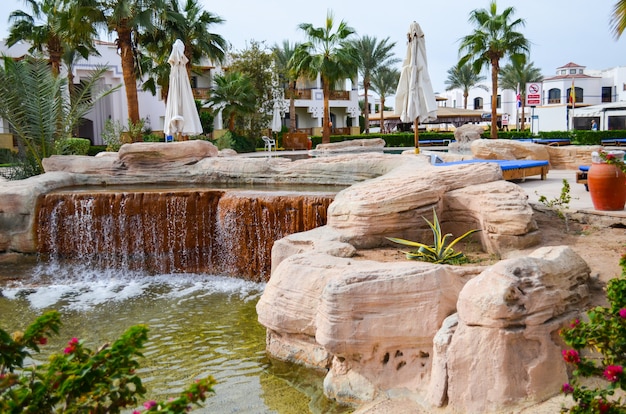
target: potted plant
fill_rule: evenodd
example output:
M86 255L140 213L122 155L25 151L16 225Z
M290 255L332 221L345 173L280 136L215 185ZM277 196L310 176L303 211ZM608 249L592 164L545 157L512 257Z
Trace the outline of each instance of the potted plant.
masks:
M596 210L612 211L623 210L626 203L626 165L624 162L624 151L602 151L592 153L592 164L588 173L588 185L593 204Z

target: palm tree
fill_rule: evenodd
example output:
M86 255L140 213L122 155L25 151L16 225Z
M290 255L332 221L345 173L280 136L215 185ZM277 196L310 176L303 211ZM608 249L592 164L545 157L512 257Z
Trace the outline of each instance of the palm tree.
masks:
M77 16L85 12L94 13L94 10L86 11L84 5L85 1L77 0L71 2L66 0L25 0L26 4L31 8L31 13L21 10L13 11L8 18L12 23L6 45L11 46L22 40L28 41L31 45L30 52L47 53L53 75L58 76L60 72L62 57L67 47L75 50L85 58L91 53L95 53L92 38L95 38L97 33L95 27Z
M338 81L353 77L357 74L359 58L356 49L348 42L355 31L342 20L336 28L332 12L328 11L324 27L315 27L308 23L302 23L298 27L304 31L308 40L296 49L293 57L292 66L296 72L304 74L314 80L319 74L321 78L323 91L323 117L322 122L323 126L322 143L330 143L330 111L329 102L331 91Z
M102 5L104 9L104 16L109 32L115 32L117 36L116 43L120 53L122 69L127 101L129 123L136 124L140 122L137 92L137 80L139 73L138 69L140 60L138 44L138 40L140 32L154 30L154 23L156 19L158 10L163 10L165 5L163 0L102 0Z
M219 35L209 32L209 25L222 23L223 19L202 10L202 6L195 0L187 0L182 10L178 0L167 0L168 4L159 17L159 27L155 30L140 33L138 40L147 53L142 63L149 76L142 85L142 89L151 91L155 95L158 85L161 89L161 97L166 101L169 89L169 79L170 67L168 59L172 46L176 39L180 39L185 45L185 55L188 59L187 66L187 72L190 77L194 65L204 57L209 58L212 62L223 63L227 42Z
M610 26L613 33L616 39L620 38L622 34L626 28L626 0L618 0L613 9L613 14L610 19Z
M288 87L290 123L289 130L291 132L295 132L296 128L295 101L296 84L299 76L295 69L291 66L292 60L295 50L299 47L299 43L296 43L292 46L288 40L284 40L282 46L275 44L272 48L274 57L275 69L278 73L278 76L286 82Z
M529 41L516 29L525 25L525 21L521 19L511 20L515 10L513 7L506 8L501 14L497 14L497 5L495 0L490 3L489 9L476 9L471 12L469 21L475 24L475 28L473 33L462 38L459 51L463 55L459 62L459 67L471 61L472 67L475 73L479 73L483 67L491 67L492 94L491 105L491 138L497 138L497 106L498 74L500 70L500 60L508 56L513 61L525 62L526 57L530 48Z
M532 62L525 64L515 63L507 64L501 69L499 81L502 89L507 89L519 91L522 108L521 130L525 130L525 96L526 84L532 82L539 82L543 81L543 77L539 68L534 67L533 63Z
M475 72L470 65L466 64L461 66L457 65L451 68L447 71L448 77L445 82L446 86L446 92L455 89L460 89L463 91L464 103L464 109L467 109L468 98L470 90L475 87L488 91L488 88L484 85L480 83L486 79L485 77Z
M231 132L235 132L235 118L238 116L244 116L253 113L256 109L256 98L255 90L250 78L237 71L232 71L222 75L218 75L214 78L215 84L215 88L212 92L211 96L207 102L211 108L217 110L221 109L223 114L228 120L228 128Z
M384 113L386 95L387 96L395 94L400 77L400 70L387 67L380 67L373 72L371 78L371 89L379 95L380 99L380 118L381 132L385 134L384 121ZM366 128L368 127L366 123Z
M168 8L169 16L163 23L163 33L168 34L170 48L176 39L181 39L185 45L185 56L188 58L187 69L188 74L191 74L192 65L198 62L204 57L209 58L212 62L223 63L228 44L221 35L213 33L209 30L211 26L224 23L224 19L209 12L204 10L201 4L196 0L186 0L181 11L179 4L179 0L169 0Z
M365 36L351 42L353 47L356 49L359 56L358 69L362 77L362 84L364 91L364 109L365 133L369 135L369 115L368 92L370 88L372 75L378 68L389 66L399 62L399 59L392 56L391 50L395 47L396 43L387 38L379 42L376 38L365 35Z

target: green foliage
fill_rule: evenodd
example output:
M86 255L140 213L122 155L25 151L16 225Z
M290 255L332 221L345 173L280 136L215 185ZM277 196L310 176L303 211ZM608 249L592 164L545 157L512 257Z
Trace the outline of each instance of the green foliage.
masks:
M55 152L60 155L87 155L91 144L90 140L82 138L65 138L56 142L55 147Z
M61 324L59 312L51 311L40 316L23 332L16 332L12 336L0 328L0 413L120 413L124 409L135 407L147 391L137 373L140 369L138 358L142 357L141 351L148 338L146 325L138 325L130 328L111 344L106 344L94 351L87 348L76 338L72 338L63 352L51 355L48 363L24 367L24 361L32 356L33 352L39 352L39 346L46 344L49 336L58 333ZM197 405L206 399L207 393L212 393L215 382L211 376L192 384L176 398L163 402L149 401L144 403L145 412L182 413L189 411L192 403Z
M425 218L424 219L428 224L432 231L434 239L434 245L430 246L422 243L396 238L386 237L390 241L404 245L419 248L409 252L405 252L407 259L413 260L417 260L434 263L449 264L457 264L463 261L464 253L454 251L453 247L459 242L470 235L481 230L471 230L452 241L448 243L448 239L452 237L450 233L443 235L435 209L433 209L433 221L431 222Z
M87 155L92 156L94 156L101 152L103 152L107 151L107 149L106 145L99 145L97 146L91 146L89 150Z
M568 218L565 211L568 207L571 200L570 187L569 183L567 179L562 180L563 185L560 192L559 196L550 200L549 201L545 195L540 195L538 201L543 204L547 207L553 209L561 219L565 220L566 227L566 231L569 231Z
M149 134L143 135L143 142L164 142L164 138L163 136L158 134L152 133L153 134Z
M117 152L122 144L122 133L124 132L124 128L123 124L119 121L113 121L109 118L105 123L104 128L101 134L101 138L106 145L106 151Z
M218 150L227 149L232 149L235 145L235 141L233 137L233 133L229 132L231 131L225 131L227 132L216 140L215 145L217 146Z
M96 93L99 82L105 72L105 68L98 69L90 76L84 79L83 86L69 101L64 93L67 82L67 78L53 76L45 60L29 58L16 62L6 56L3 61L4 65L0 69L0 117L7 121L16 135L19 144L23 171L29 174L39 174L43 172L42 160L54 153L55 143L60 140L71 137L79 122L93 107L97 100L116 89L112 89Z
M14 152L11 150L7 148L0 148L0 164L10 164L14 162L15 156Z
M214 114L209 111L204 110L200 110L199 112L199 116L203 131L204 134L208 134L212 132L213 132Z
M626 254L620 260L622 271L621 277L610 280L606 289L609 307L596 307L587 313L588 321L575 320L568 329L561 330L561 336L572 349L562 351L564 360L574 366L572 382L563 385L563 392L571 394L576 404L570 408L564 408L560 411L578 414L589 413L626 413L626 405L621 398L615 398L615 390L626 391L626 374L623 370L626 359ZM581 378L592 377L599 379L595 387L587 387L580 384Z

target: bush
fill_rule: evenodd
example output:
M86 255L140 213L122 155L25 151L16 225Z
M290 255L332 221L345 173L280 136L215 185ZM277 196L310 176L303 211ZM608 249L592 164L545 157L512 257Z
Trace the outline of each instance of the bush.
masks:
M233 135L231 131L226 131L224 134L215 140L215 144L218 149L218 150L229 149L233 149L235 142L233 138Z
M571 349L562 350L564 360L574 366L572 382L563 385L562 391L567 394L571 394L576 406L561 411L579 414L586 413L626 413L626 405L621 398L614 398L615 389L626 391L626 374L623 369L626 362L626 254L620 260L622 271L621 277L610 280L606 289L609 307L598 306L587 313L588 321L574 320L568 329L562 330L561 335ZM580 384L580 378L593 377L598 379L598 386L591 388Z
M67 138L60 140L55 143L55 152L60 155L88 155L89 149L91 144L90 140L82 138Z
M106 152L107 150L107 146L105 145L99 145L97 146L92 146L90 147L87 155L92 156L94 156L101 152Z
M137 358L142 356L141 351L147 339L147 327L140 325L131 327L118 339L111 344L103 345L95 351L86 348L80 340L72 337L63 352L50 356L49 362L39 365L24 367L24 362L34 352L39 352L39 347L46 344L49 336L58 333L61 324L59 312L51 311L40 316L23 332L15 332L12 336L0 328L0 413L50 413L55 412L78 413L120 413L123 409L137 406L146 391L137 373L139 366ZM213 393L214 379L209 376L192 384L176 398L164 402L148 401L143 404L147 412L182 413L189 411L192 403L197 405L206 399L207 393Z
M152 133L151 133L143 136L143 142L163 142L165 141L164 137L158 134Z

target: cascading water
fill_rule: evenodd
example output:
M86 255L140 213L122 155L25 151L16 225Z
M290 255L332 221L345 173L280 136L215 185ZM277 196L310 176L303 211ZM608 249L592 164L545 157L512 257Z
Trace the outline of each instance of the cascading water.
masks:
M77 259L101 268L118 267L130 269L144 269L153 273L188 272L233 275L256 281L266 281L270 272L270 256L273 242L289 234L308 230L325 224L327 208L335 193L321 192L286 192L237 190L194 189L190 190L140 191L56 192L42 196L39 203L36 228L39 252L57 259Z
M46 309L59 309L64 323L60 336L51 340L46 348L57 353L71 336L78 336L92 349L116 338L132 324L147 324L150 331L140 374L149 390L148 399L162 399L174 396L195 378L213 374L217 381L216 392L198 412L313 413L343 413L352 411L323 398L322 375L318 372L268 359L265 352L265 330L257 321L255 306L270 271L270 252L274 241L292 233L306 230L325 224L327 208L337 190L303 192L211 189L118 191L104 190L65 191L48 194L39 200L36 229L39 253L52 258L41 263L0 266L0 326L10 331L21 329Z

